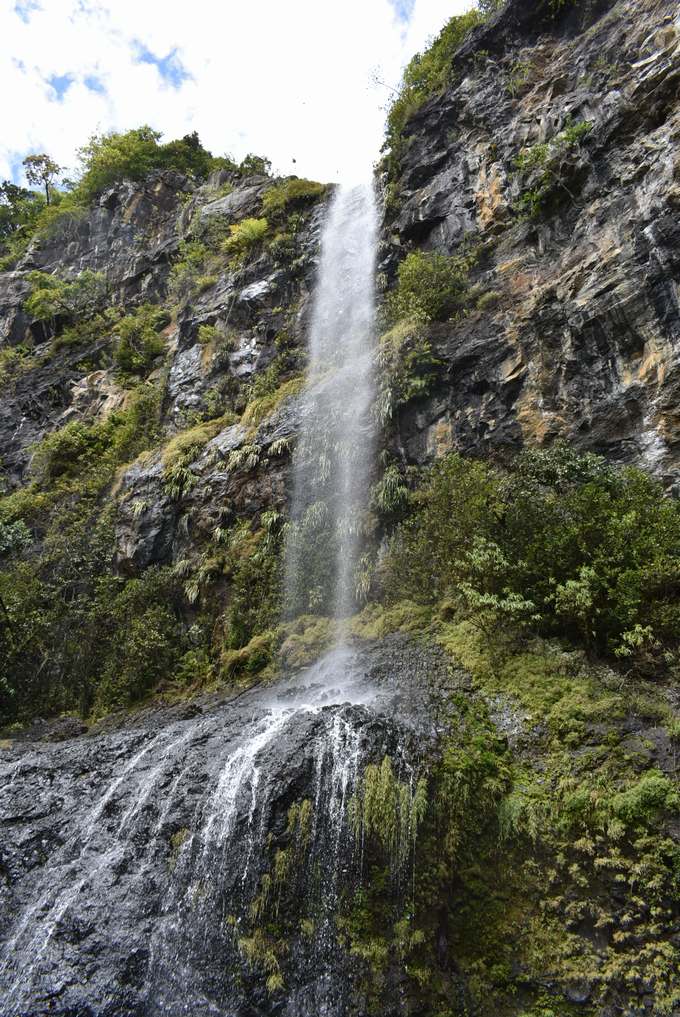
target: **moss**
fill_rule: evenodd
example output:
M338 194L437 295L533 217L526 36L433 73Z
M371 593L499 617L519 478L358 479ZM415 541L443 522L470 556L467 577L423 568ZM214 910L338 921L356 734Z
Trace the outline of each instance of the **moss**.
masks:
M359 786L349 802L349 818L357 841L364 842L366 838L375 840L380 846L392 869L402 869L415 849L418 831L427 811L427 782L423 777L416 781L402 781L395 777L390 758L385 756L380 765L369 764L365 769Z
M233 422L233 418L223 416L216 419L203 422L176 435L165 445L162 451L162 460L165 467L169 469L180 461L185 460L189 457L195 459L208 442Z
M328 618L310 615L303 615L291 622L285 624L282 628L283 641L280 647L279 654L281 660L284 665L292 669L296 669L308 665L317 659L332 645L336 631L336 627L333 621Z
M327 185L304 179L294 177L277 184L267 190L263 198L263 209L266 215L279 216L304 207L318 200L326 193Z
M250 400L245 409L242 416L242 422L253 433L264 420L273 415L286 400L294 397L302 391L305 383L304 376L297 376L284 382L274 391Z
M368 605L357 615L350 620L349 625L351 634L360 639L380 639L392 632L398 631L417 634L427 627L430 617L430 612L428 608L410 601L400 601L395 604L388 606L373 603Z
M228 680L248 678L263 674L272 662L277 636L276 632L268 631L253 636L246 645L237 649L225 649L222 653L219 661L221 674Z

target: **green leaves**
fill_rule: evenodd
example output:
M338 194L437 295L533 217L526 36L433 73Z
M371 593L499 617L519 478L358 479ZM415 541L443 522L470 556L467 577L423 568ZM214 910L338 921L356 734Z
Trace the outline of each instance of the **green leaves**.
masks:
M393 322L405 318L422 322L447 320L463 306L468 288L468 273L476 258L474 252L454 257L434 252L413 251L399 265L397 286L389 295L387 301L388 315Z
M418 510L397 530L385 567L387 588L398 596L432 602L446 595L479 622L485 613L536 626L540 632L564 636L602 652L632 659L676 649L680 627L680 507L650 478L636 469L616 469L594 455L579 455L567 446L557 444L552 450L522 453L507 473L453 454L434 466L413 501Z

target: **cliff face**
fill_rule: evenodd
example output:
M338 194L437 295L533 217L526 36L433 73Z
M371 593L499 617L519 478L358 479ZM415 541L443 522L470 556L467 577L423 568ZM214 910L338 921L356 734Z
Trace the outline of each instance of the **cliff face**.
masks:
M378 172L382 203L377 411L382 427L367 511L355 525L366 545L344 651L326 654L334 632L309 590L309 614L282 622L281 573L294 448L302 414L311 297L331 188L223 169L202 183L170 170L106 189L93 204L56 216L0 281L0 770L0 1017L151 1017L159 1013L251 1017L673 1017L678 1014L679 714L677 617L680 542L676 503L634 471L624 474L574 448L651 472L672 496L680 479L680 230L680 33L671 2L512 0L462 41L434 95L413 110ZM554 446L556 456L515 468L515 452ZM311 534L306 550L317 567L324 557ZM418 553L393 564L400 540ZM435 520L419 543L418 518Z
M471 277L491 303L452 327L432 332L433 348L444 364L428 399L402 412L398 431L404 457L420 461L443 443L477 454L525 443L543 444L560 436L619 461L638 463L673 485L678 475L678 135L679 41L674 3L642 2L551 6L509 3L492 22L474 31L454 59L454 86L427 102L410 120L390 184L384 255L388 274L401 254L414 246L451 254L465 240L478 254Z

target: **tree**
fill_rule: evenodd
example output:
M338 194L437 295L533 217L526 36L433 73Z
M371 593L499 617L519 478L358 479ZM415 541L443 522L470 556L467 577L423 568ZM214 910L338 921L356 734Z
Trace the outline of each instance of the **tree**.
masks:
M61 171L61 167L45 153L40 154L32 154L28 156L23 160L23 164L28 182L35 185L44 186L46 199L46 203L50 205L50 189L53 185L54 180Z
M0 185L0 242L30 223L43 206L42 197L33 192L14 184L8 180L4 180Z

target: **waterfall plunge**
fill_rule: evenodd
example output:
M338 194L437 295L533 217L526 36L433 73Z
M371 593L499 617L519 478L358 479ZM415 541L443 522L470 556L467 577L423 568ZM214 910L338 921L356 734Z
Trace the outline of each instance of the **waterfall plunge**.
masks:
M299 968L285 1013L321 1013L334 1017L346 1014L350 982L333 973L340 962L334 923L341 881L358 861L345 811L370 746L368 719L393 712L392 695L366 683L366 669L353 651L339 645L307 671L270 690L253 690L234 702L147 735L105 734L92 746L85 765L76 739L62 762L68 811L59 813L60 840L38 869L17 883L13 918L0 929L0 995L7 1015L36 1014L36 1001L59 998L60 1013L87 1012L179 1016L190 1012L222 1017L250 1008L248 981L253 976L242 958L238 940L252 932L252 908L272 867L268 837L283 824L293 790L314 805L309 851L296 878L304 914L314 919L314 940L290 952ZM371 185L336 191L325 225L310 331L310 366L294 469L293 523L286 551L287 608L292 612L320 607L339 620L353 610L353 583L374 449L373 391L374 288L377 214ZM121 975L88 985L89 964L101 952ZM29 756L17 781L30 780L36 764L49 768L49 751Z
M338 619L348 616L354 603L354 580L374 447L374 425L371 411L374 393L373 362L377 212L373 185L369 183L351 188L339 187L332 201L322 236L320 264L311 317L309 375L294 463L294 486L286 560L285 604L287 613L294 614L320 609Z

